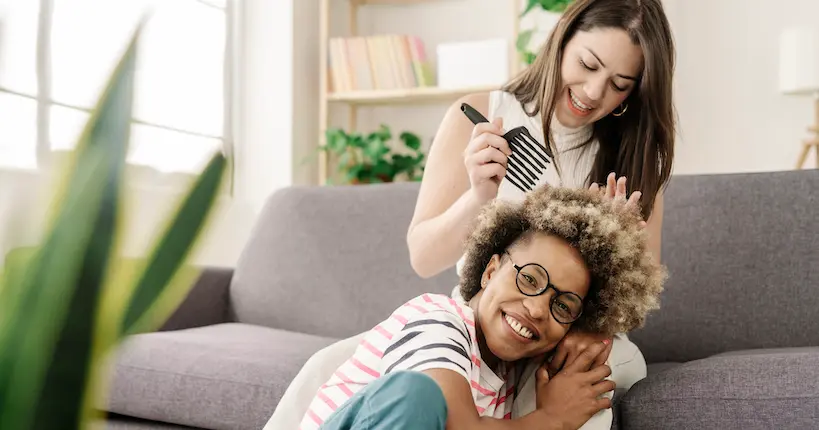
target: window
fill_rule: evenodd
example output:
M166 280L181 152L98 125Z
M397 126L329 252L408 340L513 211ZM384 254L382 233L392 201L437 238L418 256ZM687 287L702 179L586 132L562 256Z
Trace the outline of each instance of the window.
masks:
M196 173L215 151L224 150L229 155L231 92L224 73L232 67L230 40L232 6L225 0L0 0L0 120L0 167L37 168L39 155L72 148L107 78L140 20L146 18L138 52L134 112L129 163L153 168L161 172Z

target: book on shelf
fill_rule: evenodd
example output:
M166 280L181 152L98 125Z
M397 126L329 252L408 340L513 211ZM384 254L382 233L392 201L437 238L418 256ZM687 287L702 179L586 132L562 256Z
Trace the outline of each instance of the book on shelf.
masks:
M338 93L360 91L403 89L434 86L434 79L423 42L417 36L392 34L349 37L337 37L329 39L328 65L330 91Z

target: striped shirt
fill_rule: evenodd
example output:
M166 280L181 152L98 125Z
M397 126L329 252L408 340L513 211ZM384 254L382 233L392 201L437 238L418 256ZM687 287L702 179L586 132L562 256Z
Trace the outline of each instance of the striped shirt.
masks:
M352 357L346 361L318 391L307 411L300 426L301 430L317 429L338 408L360 390L383 375L402 370L421 371L438 368L449 369L463 376L471 387L472 395L478 415L510 420L514 393L514 371L502 371L503 377L496 375L481 358L475 327L474 313L470 307L447 296L435 294L423 294L404 304L366 334L356 349Z

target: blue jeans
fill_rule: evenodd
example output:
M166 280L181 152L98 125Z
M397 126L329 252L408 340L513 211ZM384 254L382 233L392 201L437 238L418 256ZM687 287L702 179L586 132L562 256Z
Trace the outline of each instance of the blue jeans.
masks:
M399 371L382 377L365 387L337 409L320 427L324 430L445 430L447 415L447 406L441 389L433 379L423 373L408 371Z

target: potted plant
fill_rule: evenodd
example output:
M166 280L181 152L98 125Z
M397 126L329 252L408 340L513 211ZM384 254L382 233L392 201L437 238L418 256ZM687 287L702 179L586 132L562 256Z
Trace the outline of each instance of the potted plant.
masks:
M318 149L336 156L337 170L345 184L365 184L391 182L401 178L411 181L419 181L423 173L425 155L421 148L421 140L416 134L409 132L402 132L398 137L403 146L397 149L392 146L393 135L388 126L382 124L378 130L368 133L348 132L339 128L331 128L326 131L326 144Z
M520 32L516 41L516 48L524 64L531 65L536 57L536 52L558 20L561 14L574 0L527 0L526 6L521 14L522 22L525 19L527 26L533 27ZM537 13L532 14L533 11L539 11L542 13Z

